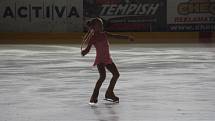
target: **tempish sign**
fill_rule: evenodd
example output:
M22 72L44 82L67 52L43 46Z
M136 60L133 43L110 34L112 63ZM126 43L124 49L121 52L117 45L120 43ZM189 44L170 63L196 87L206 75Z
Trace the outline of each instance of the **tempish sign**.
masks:
M111 5L113 4L108 4L102 5L102 8L100 12L100 16L110 16L117 15L115 16L120 15L154 15L157 11L158 13L158 10L160 6L160 4L158 3L145 3L140 4L115 4Z
M168 27L169 31L215 31L215 0L179 0L171 1L173 0L168 0L167 5L167 19Z
M11 0L9 1L0 1L0 24L1 26L0 31L33 31L31 32L38 31L46 31L44 32L51 31L63 32L66 31L82 31L83 3L83 1L79 0L73 0L75 1L67 0L36 0L38 1L30 0ZM10 26L14 26L12 27L10 29Z
M88 18L99 16L103 18L105 22L105 29L109 31L165 31L166 29L166 0L114 0L95 0L93 3L92 0L84 0L84 15L87 19Z

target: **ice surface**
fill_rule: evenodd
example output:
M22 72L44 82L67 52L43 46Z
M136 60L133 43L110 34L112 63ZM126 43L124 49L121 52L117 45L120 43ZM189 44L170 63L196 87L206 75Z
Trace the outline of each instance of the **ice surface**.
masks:
M105 92L112 74L108 73L107 78L102 87L99 97L99 101L97 105L92 107L88 105L88 102L94 87L96 81L98 77L97 68L92 66L95 55L95 50L93 49L90 54L85 57L81 57L79 45L0 45L0 121L211 121L215 120L215 50L214 45L164 45L140 45L130 44L128 45L111 45L111 50L112 56L119 70L121 75L116 87L115 92L120 98L120 103L112 105L103 100Z

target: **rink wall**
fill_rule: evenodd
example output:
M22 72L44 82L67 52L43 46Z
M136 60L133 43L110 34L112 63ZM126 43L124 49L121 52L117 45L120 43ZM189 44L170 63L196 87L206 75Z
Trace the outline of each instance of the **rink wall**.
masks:
M21 44L25 43L30 44L55 44L76 43L80 43L83 35L86 30L86 22L90 19L98 16L102 18L104 22L104 29L107 31L134 36L136 43L192 43L205 42L210 43L215 41L215 8L215 0L141 0L0 0L0 44ZM112 43L127 43L127 41L110 39Z
M13 33L6 32L8 33L0 33L0 44L79 44L82 40L82 36L85 34L81 32L61 33ZM134 37L135 41L134 43L194 43L205 42L203 41L210 43L215 42L215 33L212 33L212 36L209 38L200 38L200 33L198 32L113 32L115 33L125 35L130 35ZM113 43L129 43L129 42L125 40L121 40L111 39L110 37L110 42Z
M113 32L182 32L215 32L215 0L0 0L0 32L62 32L60 33L69 32L81 32L86 31L86 21L99 16L103 19L104 27L105 30Z

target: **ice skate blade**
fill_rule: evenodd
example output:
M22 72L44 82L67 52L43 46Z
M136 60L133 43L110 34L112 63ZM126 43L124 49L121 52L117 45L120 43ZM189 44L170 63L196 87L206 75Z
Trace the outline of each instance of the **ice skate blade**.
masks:
M89 102L90 107L91 106L95 106L97 104L95 103Z
M119 101L115 101L111 99L107 98L106 98L103 100L113 103L119 103Z

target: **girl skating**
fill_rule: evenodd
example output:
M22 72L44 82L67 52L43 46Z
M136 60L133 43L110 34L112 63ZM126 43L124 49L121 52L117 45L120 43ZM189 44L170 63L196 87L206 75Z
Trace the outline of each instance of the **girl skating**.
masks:
M100 88L106 77L106 69L111 72L113 76L111 80L108 88L105 95L105 99L109 101L115 102L119 102L119 97L117 97L114 93L114 88L117 81L120 75L117 68L112 59L109 50L109 43L107 37L111 37L121 39L128 39L131 41L133 41L133 39L129 36L114 34L113 34L103 31L103 23L102 19L98 18L95 18L88 22L87 24L89 28L88 33L85 35L84 40L82 44L87 43L87 47L83 50L82 49L81 53L84 57L90 50L93 44L96 49L96 58L94 64L94 66L97 66L100 76L96 84L92 95L90 99L90 103L93 104L97 103L98 101L98 97Z

